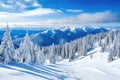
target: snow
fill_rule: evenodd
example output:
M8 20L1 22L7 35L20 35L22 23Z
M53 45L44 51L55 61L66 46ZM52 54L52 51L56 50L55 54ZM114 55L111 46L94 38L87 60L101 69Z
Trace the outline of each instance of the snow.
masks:
M41 34L45 34L49 32L47 31L51 31L54 35L55 33L56 32L52 29L48 30L50 29L46 30L42 32L41 33Z
M86 57L78 57L72 61L70 63L68 59L66 59L55 64L47 65L32 65L16 63L7 65L1 64L0 65L0 71L3 71L1 72L0 73L0 80L33 80L119 80L120 78L120 59L118 59L112 62L107 62L108 53L107 52L101 53L100 51L100 47L98 47L92 50L87 53L89 55Z
M46 30L42 32L40 33L42 34L48 33L48 30Z
M64 68L62 69L66 70L67 74L68 74L73 77L81 80L119 80L120 76L119 71L120 73L120 65L119 61L120 61L119 59L111 63L108 63L107 60L108 53L102 53L100 52L100 48L95 48L95 49L87 53L90 54L87 57L86 57L82 59L79 58L69 63L67 63L63 64L61 68ZM90 55L91 53L92 55L92 59Z
M86 28L84 27L82 27L83 31L87 32Z
M59 79L63 79L64 80L64 76L65 78L66 76L63 72L63 71L55 67L49 66L51 65L47 66L40 65L38 66L39 65L34 65L20 64L8 65L10 66L6 65L0 64L0 68L1 66L0 70L4 72L1 72L0 75L0 80L9 80L7 79L12 80L49 80L47 79L52 80L57 80L59 77Z
M32 35L32 37L35 37L39 35L41 33L37 33L37 34Z

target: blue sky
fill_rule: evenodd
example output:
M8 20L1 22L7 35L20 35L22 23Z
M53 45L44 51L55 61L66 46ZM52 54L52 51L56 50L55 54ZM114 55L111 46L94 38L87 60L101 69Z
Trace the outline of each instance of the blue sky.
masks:
M3 24L7 22L14 24L49 24L47 25L56 24L71 24L69 25L76 24L81 24L98 23L119 23L120 21L120 1L118 0L0 0L0 23Z

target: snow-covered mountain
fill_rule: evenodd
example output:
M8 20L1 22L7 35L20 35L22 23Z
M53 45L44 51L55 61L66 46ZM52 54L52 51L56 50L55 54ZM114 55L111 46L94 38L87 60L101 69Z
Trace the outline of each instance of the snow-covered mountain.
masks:
M109 31L105 28L97 27L80 27L76 28L70 27L72 28L68 27L63 27L65 28L58 28L60 29L54 28L40 28L24 29L11 29L11 35L14 43L16 47L20 44L21 40L22 42L26 33L27 30L33 42L38 45L43 46L47 46L53 44L51 43L58 44L63 44L63 43L72 41L81 37L85 36L89 34L94 34ZM0 30L0 40L1 40L3 36L4 30Z

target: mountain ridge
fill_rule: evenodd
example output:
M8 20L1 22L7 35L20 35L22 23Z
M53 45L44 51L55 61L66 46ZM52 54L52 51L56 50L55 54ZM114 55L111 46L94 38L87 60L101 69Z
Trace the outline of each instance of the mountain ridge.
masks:
M31 28L27 29L11 29L11 34L15 47L19 47L17 46L21 43L20 42L24 40L24 37L27 31L28 31L28 33L34 43L40 46L48 46L54 44L52 43L57 44L64 44L65 42L69 42L74 40L85 36L91 34L95 34L108 31L106 28L98 27L91 27L87 26L85 27L65 27L58 29L60 28L56 29L58 28L39 28L35 29L37 28L33 29L34 28L30 29ZM0 43L1 41L3 36L4 30L0 30L1 35L0 36Z

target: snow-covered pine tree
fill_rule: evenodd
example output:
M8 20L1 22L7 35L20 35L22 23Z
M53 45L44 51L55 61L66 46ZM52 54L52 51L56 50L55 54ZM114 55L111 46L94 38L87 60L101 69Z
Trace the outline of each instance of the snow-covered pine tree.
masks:
M65 59L65 46L63 45L61 45L61 59Z
M56 57L55 50L55 46L56 45L52 44L49 49L49 62L55 64L56 62Z
M69 43L68 42L64 44L65 50L65 56L64 54L65 59L69 58Z
M45 62L45 56L43 52L43 51L42 47L40 50L40 47L37 47L37 50L35 54L36 58L35 56L36 61L35 59L36 62L34 63L39 64L44 64Z
M14 61L16 61L16 55L14 50L14 46L10 35L10 30L8 24L7 25L6 32L5 30L4 36L1 43L0 50L0 62L5 63L5 64L10 63Z
M103 52L108 51L106 52L110 52L108 56L108 62L110 62L114 60L119 57L120 51L120 42L119 44L120 40L120 32L118 31L111 31L109 32L108 32L106 36L103 40L104 40L104 44L103 42L101 46ZM104 34L103 33L103 35L104 35Z
M79 39L77 42L78 51L77 51L79 55L83 55L81 54L82 52L82 39Z
M23 43L21 42L19 49L20 53L20 58L21 58L20 62L23 63L29 63L27 64L31 63L34 63L35 61L35 56L34 49L34 45L30 38L28 34L28 32L27 32L25 37Z
M74 44L70 44L72 45L69 45L69 61L73 60L75 56L75 52L74 49L75 51L74 47L75 48Z
M87 37L84 37L82 40L82 56L86 56L87 54L87 47L88 43L87 45L88 41L87 43Z
M102 42L101 47L101 52L105 52L105 48L106 46L105 42Z
M108 62L110 62L114 60L113 56L114 58L114 51L112 47L110 50L110 52L108 56Z
M120 46L119 44L118 51L118 58L120 58Z
M120 32L118 32L119 33L115 36L115 40L117 48L117 50L116 48L117 52L116 50L118 58L120 58Z

